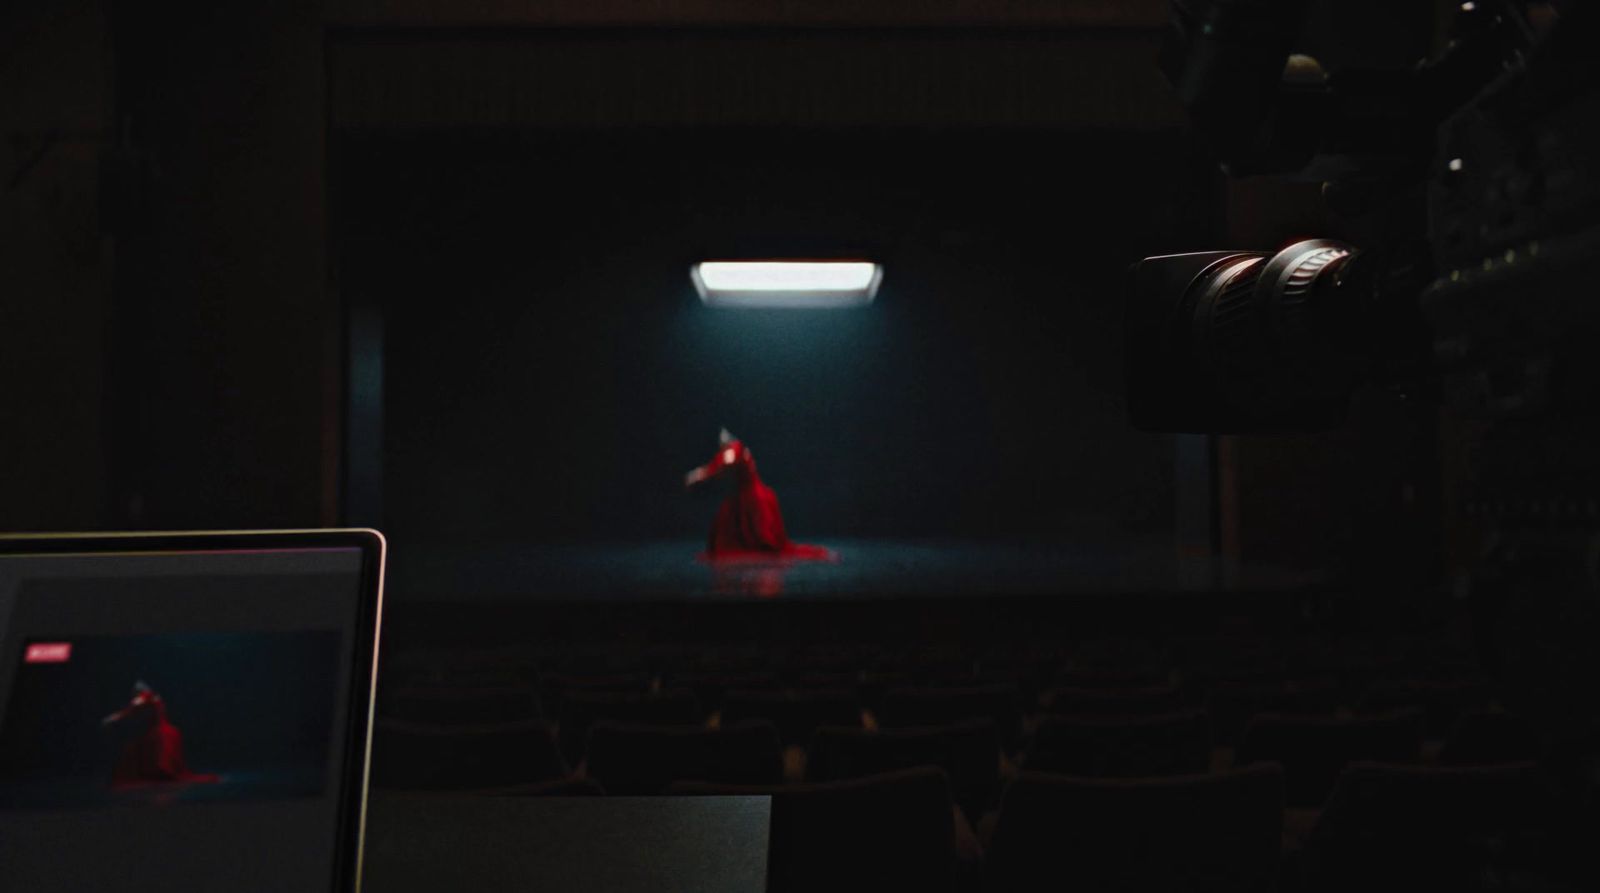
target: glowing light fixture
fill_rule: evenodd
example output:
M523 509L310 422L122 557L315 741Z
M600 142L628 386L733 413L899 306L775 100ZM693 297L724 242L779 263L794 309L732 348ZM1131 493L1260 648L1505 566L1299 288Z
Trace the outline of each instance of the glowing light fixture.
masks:
M707 306L823 309L866 305L872 301L883 276L879 264L862 261L770 261L709 261L696 264L691 270L691 277L702 300Z

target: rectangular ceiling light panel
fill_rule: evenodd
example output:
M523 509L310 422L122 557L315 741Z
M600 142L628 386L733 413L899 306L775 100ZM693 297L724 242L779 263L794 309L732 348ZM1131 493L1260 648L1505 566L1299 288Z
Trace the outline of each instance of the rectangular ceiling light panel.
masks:
M859 261L709 261L696 264L691 271L691 277L702 300L707 306L726 307L826 309L861 306L872 302L882 277L881 267L875 263Z

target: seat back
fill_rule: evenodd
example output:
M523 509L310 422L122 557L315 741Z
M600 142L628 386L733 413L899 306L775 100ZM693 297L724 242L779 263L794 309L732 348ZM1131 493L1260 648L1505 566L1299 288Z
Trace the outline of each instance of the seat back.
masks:
M1022 711L1018 689L1014 682L968 686L903 688L886 693L877 714L879 725L886 727L920 727L944 725L975 719L992 720L1000 734L1002 745L1011 748L1020 742L1022 727Z
M1155 685L1136 688L1116 688L1104 689L1077 687L1056 687L1044 693L1041 699L1046 712L1057 715L1123 717L1174 713L1188 706L1186 697L1175 686Z
M1236 763L1273 762L1283 765L1286 774L1289 804L1298 807L1314 807L1322 804L1345 765L1357 761L1412 763L1420 759L1423 719L1417 711L1408 710L1379 715L1347 718L1272 714L1259 715L1251 721L1236 757Z
M373 786L399 790L480 789L541 782L565 776L569 772L549 725L540 721L476 726L445 726L380 719L375 725L372 753Z
M973 822L995 801L999 791L1000 748L997 730L990 719L978 719L944 726L897 728L874 730L822 727L813 736L809 747L806 770L808 781L824 782L868 776L921 766L938 766L948 775L954 800Z
M598 781L613 795L655 795L673 781L693 780L741 784L775 784L781 782L783 770L782 749L777 730L771 723L757 720L715 728L641 725L602 721L590 728L585 760L586 774Z
M643 670L608 670L588 672L551 672L541 675L539 687L543 708L548 718L558 720L565 712L565 702L569 694L581 702L586 694L643 695L650 693L653 683L651 675Z
M382 712L386 717L405 721L438 724L482 725L539 720L543 718L539 697L531 688L516 686L464 687L448 686L410 686L387 691Z
M1448 766L1489 765L1538 760L1541 750L1541 743L1535 728L1520 716L1502 712L1477 711L1462 714L1447 736L1438 757L1438 763Z
M685 689L668 689L657 692L583 691L568 690L562 698L559 731L562 752L572 765L580 762L590 727L596 722L608 720L618 722L667 725L699 725L705 718L692 691Z
M1301 876L1307 890L1481 890L1484 878L1513 877L1545 863L1542 848L1555 813L1555 798L1536 766L1532 762L1489 767L1443 768L1356 762L1343 772L1302 853Z
M1098 780L1024 772L1005 790L989 847L986 871L991 891L1037 890L1039 878L1062 878L1061 888L1109 890L1263 891L1273 890L1278 877L1283 805L1283 776L1278 766L1260 765L1221 773L1160 779Z
M673 674L671 678L674 687L685 687L694 691L702 706L708 710L722 710L725 695L730 691L770 690L778 687L778 678L775 672L768 670L752 670L740 672L687 671Z
M1447 733L1462 714L1485 708L1491 700L1489 687L1485 682L1468 679L1447 680L1408 679L1382 682L1371 685L1361 699L1360 709L1366 712L1377 713L1403 709L1416 709L1422 713L1425 733L1431 737L1440 737Z
M767 720L775 724L784 745L804 745L816 728L824 725L849 727L861 725L861 712L856 694L849 689L731 690L725 696L721 714L722 723L729 724L755 719Z
M1030 770L1091 777L1136 777L1203 774L1210 769L1212 744L1209 720L1203 711L1194 710L1171 714L1126 718L1049 716L1040 719L1026 752L1024 765Z
M1166 685L1170 676L1170 670L1151 666L1064 666L1057 669L1052 678L1052 686L1057 687L1099 690L1135 690L1152 688Z
M1329 676L1314 676L1235 681L1213 681L1207 690L1205 706L1212 719L1214 734L1220 744L1239 744L1252 717L1265 712L1298 715L1331 715L1345 705L1346 695L1340 679Z

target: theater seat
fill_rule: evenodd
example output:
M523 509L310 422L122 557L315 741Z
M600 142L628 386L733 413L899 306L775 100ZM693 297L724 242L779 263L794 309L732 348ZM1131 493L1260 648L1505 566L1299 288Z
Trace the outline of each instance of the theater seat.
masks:
M540 687L545 711L553 716L561 714L565 699L570 693L580 698L584 693L600 693L645 694L651 690L653 680L649 673L642 671L623 671L619 672L573 673L552 673L541 678Z
M1117 890L1204 891L1266 891L1274 889L1278 877L1284 788L1282 772L1277 766L1261 765L1214 774L1156 779L1098 780L1025 772L1006 788L990 839L986 871L989 891Z
M913 686L915 681L909 673L885 671L868 671L861 674L855 685L862 706L876 714L881 712L883 701L888 692Z
M1398 711L1380 715L1343 718L1265 714L1252 719L1235 759L1237 765L1268 761L1282 765L1286 775L1288 803L1295 807L1314 807L1322 804L1345 765L1358 761L1413 763L1419 761L1422 741L1422 716L1416 711Z
M1439 764L1449 766L1479 766L1538 760L1542 747L1535 728L1517 715L1495 711L1473 711L1461 716L1446 737L1438 758Z
M776 728L769 722L756 720L725 725L717 729L598 722L590 729L585 760L586 775L599 781L613 795L645 795L658 793L670 782L688 780L743 784L775 784L782 781L783 768L782 749Z
M706 718L693 692L687 689L670 689L656 692L567 691L562 701L559 730L561 749L570 764L580 762L590 727L597 721L608 721L664 725L699 725Z
M1121 717L1174 713L1188 706L1187 699L1182 692L1172 686L1159 685L1134 688L1118 688L1104 689L1073 687L1056 687L1044 693L1040 699L1045 712L1058 715Z
M782 786L736 786L695 783L673 784L666 793L684 795L767 795L773 797L768 889L774 893L814 893L818 891L952 891L956 889L955 816L945 775L940 769L926 767L848 781Z
M1457 719L1464 713L1485 708L1490 700L1489 687L1481 681L1410 679L1373 684L1360 701L1360 710L1375 713L1401 709L1417 709L1423 714L1425 735L1434 739L1442 737L1451 729Z
M1387 891L1508 889L1505 879L1535 875L1546 862L1547 830L1554 819L1554 800L1537 767L1530 763L1491 767L1443 768L1357 763L1342 773L1299 858L1297 874L1307 893L1353 890Z
M1346 698L1342 684L1336 676L1277 679L1268 681L1216 682L1210 688L1204 704L1212 720L1214 734L1219 744L1234 745L1239 743L1252 717L1264 713L1307 715L1319 714L1331 715L1344 705Z
M919 727L943 725L979 718L993 721L999 733L1002 745L1009 749L1015 748L1020 742L1022 730L1022 712L1018 687L1014 684L998 684L946 687L919 687L899 689L886 693L876 715L880 725L886 727Z
M945 726L894 728L871 731L862 729L822 727L812 736L806 767L807 781L824 782L869 776L890 771L930 765L942 768L949 777L954 801L961 806L969 820L975 823L984 810L993 805L999 791L1000 748L997 731L991 720L979 719Z
M550 726L539 721L475 726L443 726L384 719L375 722L372 752L372 777L374 786L398 790L484 789L542 782L567 776L569 767L560 753Z
M1102 690L1146 689L1166 685L1170 675L1170 670L1153 667L1130 667L1066 666L1058 669L1053 675L1052 686L1057 687Z
M1212 740L1208 718L1202 710L1128 718L1042 716L1025 751L1024 766L1029 770L1093 777L1128 777L1203 774L1211 767Z
M795 690L751 690L729 691L725 697L721 715L722 724L732 724L754 719L768 720L775 725L785 745L804 745L818 726L860 726L861 711L855 692L843 689Z
M773 671L716 672L690 671L674 674L671 678L673 687L685 687L694 691L703 708L710 710L720 710L727 691L770 690L778 687L778 677Z
M542 718L540 700L534 691L526 687L508 686L481 687L427 686L397 688L386 693L384 715L398 720L427 723L479 725L538 720Z

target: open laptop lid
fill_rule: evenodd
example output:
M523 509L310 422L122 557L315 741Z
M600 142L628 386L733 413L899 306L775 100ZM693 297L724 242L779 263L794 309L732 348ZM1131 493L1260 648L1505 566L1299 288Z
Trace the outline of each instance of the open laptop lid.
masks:
M385 549L382 534L369 530L0 536L0 858L7 890L358 890Z

